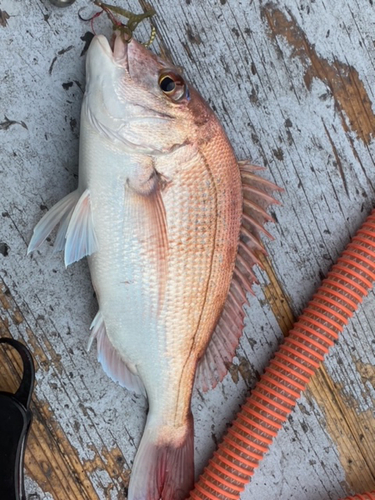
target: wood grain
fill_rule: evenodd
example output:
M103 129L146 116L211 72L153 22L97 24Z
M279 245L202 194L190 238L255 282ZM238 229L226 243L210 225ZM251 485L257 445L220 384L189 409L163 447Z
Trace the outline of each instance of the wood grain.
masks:
M77 453L49 408L48 402L37 399L32 406L33 421L26 451L25 462L26 471L42 488L45 493L50 493L54 499L92 499L99 498L89 477L93 472L106 469L122 483L123 499L126 492L129 479L129 470L124 467L124 458L118 448L108 449L104 446L100 453L88 442L87 446L94 454L93 458L82 462ZM17 353L11 349L1 351L0 364L0 372L2 383L2 389L11 392L15 392L19 384L22 364ZM8 327L9 320L19 325L25 320L20 310L12 299L10 291L3 286L0 286L0 301L2 305L2 310L7 314L0 323L0 336L11 337ZM35 356L40 360L36 370L41 370L43 365L48 363L47 359L38 345L32 330L27 333L35 344L29 343ZM55 352L50 352L54 366L58 366L59 360ZM113 484L106 487L106 494L114 488Z
M269 167L265 175L286 190L280 196L283 206L273 209L277 224L267 227L276 240L264 243L270 255L264 262L265 272L257 272L260 284L246 311L246 328L229 375L215 390L205 395L195 391L192 404L195 418L197 473L201 470L245 396L335 260L373 206L375 198L374 93L375 74L373 32L374 7L371 1L314 2L289 0L277 2L222 0L161 2L151 2L157 13L153 21L158 33L155 48L183 67L186 75L219 115L238 157ZM107 378L92 353L85 353L89 326L97 308L85 261L64 269L61 256L52 254L53 238L30 258L25 251L34 225L52 205L77 186L79 112L84 86L84 59L85 35L91 28L77 17L80 7L87 18L95 9L85 0L77 0L69 9L54 9L47 0L1 0L1 12L7 12L7 21L0 26L1 68L0 103L0 334L20 339L30 347L37 365L37 383L33 400L34 421L26 458L27 483L30 499L126 499L129 474L142 431L147 403L122 389ZM335 500L355 491L374 490L375 318L373 308L375 297L371 292L334 347L243 494L242 499ZM0 352L0 389L17 387L20 360L10 350ZM104 16L95 23L96 32L111 32ZM137 31L138 39L148 40L150 26L145 23ZM127 1L125 7L138 12L145 2Z
M346 480L351 491L362 493L373 490L375 483L375 465L373 451L375 444L375 422L374 413L371 409L363 412L358 412L358 404L354 398L349 399L342 396L342 387L333 381L325 366L321 365L308 386L306 397L312 402L318 404L324 415L324 425L337 448L342 466L346 476ZM270 285L268 285L265 294L283 332L287 332L292 329L293 323L292 311L287 307L287 300L280 287L275 281L276 277L272 276ZM357 362L356 367L364 383L370 381L373 385L375 381L375 369L374 365ZM280 311L280 303L284 314ZM269 271L266 267L267 275Z

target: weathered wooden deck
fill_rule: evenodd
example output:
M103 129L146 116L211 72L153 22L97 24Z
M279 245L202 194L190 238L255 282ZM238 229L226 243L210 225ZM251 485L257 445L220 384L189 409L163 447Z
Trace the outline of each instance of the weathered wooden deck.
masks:
M196 466L199 473L253 383L332 264L371 209L375 199L374 137L375 21L373 1L286 0L282 2L219 0L154 1L158 34L155 50L161 44L186 71L187 75L219 115L238 156L268 167L266 175L284 189L283 206L273 209L278 223L269 228L276 240L266 243L269 253L266 273L259 273L260 284L251 300L245 332L229 376L213 391L204 396L194 392L193 405L196 433ZM25 255L33 227L47 209L76 187L79 119L84 77L83 36L91 27L78 19L78 10L90 2L79 0L67 9L52 8L47 0L0 0L0 36L0 336L13 336L29 345L37 363L37 380L33 408L35 418L26 455L28 499L80 500L126 498L128 479L144 420L146 401L121 389L104 375L94 353L85 353L89 325L97 309L86 264L83 260L65 270L61 255L52 254L53 243L46 244L32 258ZM338 499L354 491L359 492L375 489L375 294L371 293L317 374L244 493L243 499L317 500ZM0 353L0 390L16 387L18 359L10 353ZM105 18L98 20L97 30L109 29ZM141 9L136 1L125 2L131 10ZM147 25L139 30L139 38L147 39ZM90 5L84 15L94 11Z

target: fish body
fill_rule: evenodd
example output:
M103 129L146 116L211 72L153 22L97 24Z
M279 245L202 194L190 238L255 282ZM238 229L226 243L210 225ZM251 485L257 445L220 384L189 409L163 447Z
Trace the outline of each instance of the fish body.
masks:
M199 378L212 380L207 385L214 385L226 372L225 364L233 355L240 333L234 335L234 340L225 335L225 325L240 328L243 317L242 307L246 299L246 285L253 281L250 268L255 258L256 232L267 215L260 204L249 208L247 236L250 260L248 267L244 255L239 278L233 281L243 221L243 195L241 170L228 140L218 120L200 95L185 82L178 69L153 54L136 41L126 42L117 34L112 48L104 36L96 36L91 43L86 62L87 81L81 116L78 189L59 202L36 227L28 250L36 249L59 221L56 248L65 250L65 263L69 264L87 255L93 284L98 299L99 311L92 324L91 343L96 337L99 357L105 371L124 387L146 394L149 404L147 423L135 461L129 489L129 500L175 500L186 498L193 485L193 422L190 408L191 396L198 363L202 362ZM269 203L272 199L255 185L253 169L243 166L253 197ZM228 293L233 300L224 312Z

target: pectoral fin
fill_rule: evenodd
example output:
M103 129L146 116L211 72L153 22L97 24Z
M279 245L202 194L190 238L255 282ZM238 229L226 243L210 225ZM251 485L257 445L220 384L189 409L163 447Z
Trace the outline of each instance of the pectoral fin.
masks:
M259 233L272 237L264 227L265 223L273 220L266 210L272 204L281 204L269 192L282 190L271 182L256 175L256 171L262 170L262 168L253 166L247 161L239 162L243 186L244 208L237 258L229 293L222 313L205 353L198 363L196 381L198 388L205 392L210 388L214 388L224 377L233 358L243 331L244 314L244 306L248 304L247 293L253 293L252 286L258 281L253 271L254 264L263 267L259 258L260 254L266 255Z
M153 267L157 277L158 293L158 310L160 310L164 299L168 268L168 249L169 245L167 227L167 220L165 208L162 195L162 184L156 176L153 180L154 184L152 188L144 192L137 190L131 186L126 186L126 205L125 210L128 216L133 222L133 229L141 248L143 248L148 256L148 266L150 270Z

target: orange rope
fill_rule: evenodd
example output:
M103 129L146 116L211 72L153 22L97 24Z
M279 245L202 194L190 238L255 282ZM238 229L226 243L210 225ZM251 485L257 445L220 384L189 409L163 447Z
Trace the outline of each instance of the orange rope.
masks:
M295 406L300 395L298 391L303 391L328 351L371 288L375 277L375 209L333 267L293 328L241 409L228 433L223 440L198 481L189 498L196 500L238 500L246 482L250 480L276 434L275 429L280 429L282 425ZM344 500L375 500L375 492L359 494Z

